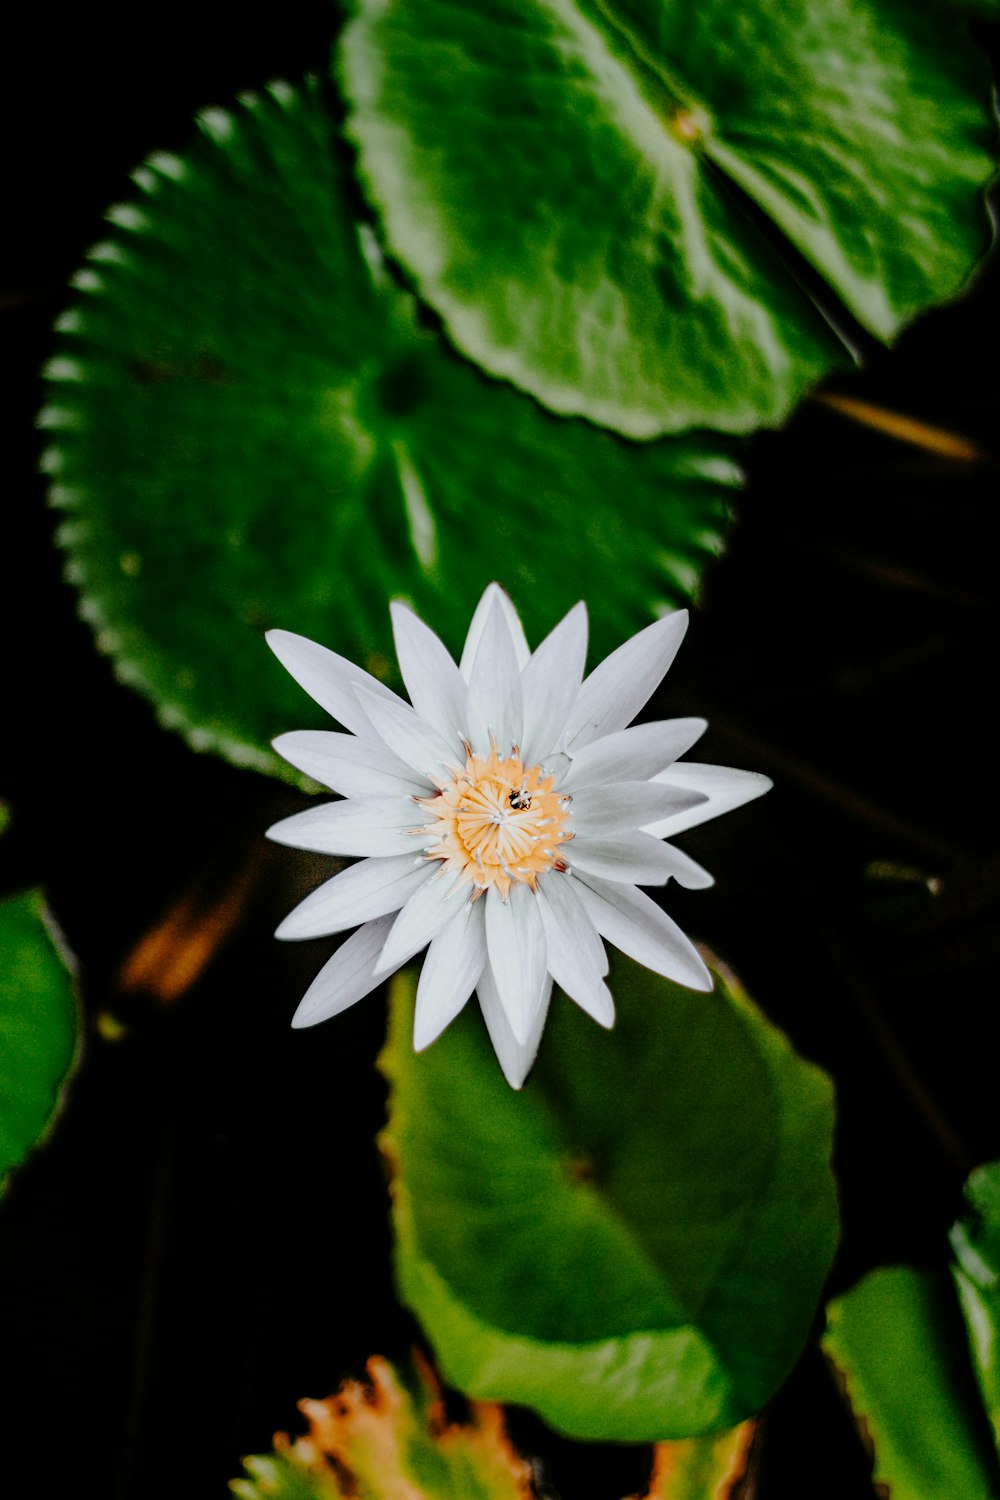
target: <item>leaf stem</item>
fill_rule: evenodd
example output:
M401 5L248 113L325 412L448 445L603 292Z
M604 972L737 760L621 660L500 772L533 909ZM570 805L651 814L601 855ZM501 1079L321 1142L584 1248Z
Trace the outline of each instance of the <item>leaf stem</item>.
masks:
M825 391L814 392L811 398L814 402L825 406L854 422L897 440L920 448L956 462L977 463L988 461L991 456L969 438L904 414L896 412L864 399Z

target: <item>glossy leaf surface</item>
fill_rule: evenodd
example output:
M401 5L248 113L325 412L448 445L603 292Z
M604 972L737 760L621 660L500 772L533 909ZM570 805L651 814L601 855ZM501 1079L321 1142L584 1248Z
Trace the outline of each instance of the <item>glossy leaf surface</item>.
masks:
M1000 1451L1000 1163L992 1163L973 1171L966 1185L967 1211L951 1231L951 1243L955 1261L952 1272L965 1319L974 1366L982 1397L993 1429L995 1442Z
M44 921L42 900L36 891L9 898L0 903L0 1189L7 1175L44 1136L59 1105L63 1086L72 1064L76 1047L76 1005L68 972Z
M633 0L503 0L485 9L473 0L359 0L339 53L339 73L352 106L347 128L360 149L360 171L391 248L464 353L560 412L580 414L637 438L699 426L738 431L781 421L801 392L846 356L805 289L799 256L832 307L841 302L875 336L890 340L919 310L956 294L990 241L982 193L993 171L988 69L952 13L905 0L815 0L638 4Z
M837 1214L829 1162L833 1099L827 1078L797 1058L739 990L721 977L708 997L681 989L622 959L611 971L619 1022L608 1034L557 995L536 1066L522 1095L507 1089L477 1015L469 1008L428 1052L414 1056L408 979L395 982L390 1040L382 1061L392 1089L385 1148L393 1166L398 1283L431 1339L446 1378L471 1395L529 1404L554 1426L574 1436L638 1441L685 1437L734 1424L759 1408L782 1380L802 1346L834 1247Z
M112 232L76 280L80 295L62 321L63 347L49 365L50 401L41 422L56 435L44 461L53 478L52 501L70 512L59 533L84 612L120 675L153 699L164 721L182 729L196 747L218 749L236 761L281 771L266 745L279 729L328 723L269 656L261 634L278 625L318 640L385 677L392 669L388 598L407 596L454 650L459 647L480 592L492 578L508 586L535 642L583 595L593 601L594 651L607 651L661 609L690 598L723 539L727 498L740 477L724 444L712 437L635 447L581 422L556 421L525 397L482 376L421 327L414 304L389 281L370 232L355 225L333 147L331 125L316 89L275 86L269 96L204 116L202 139L184 159L160 153L136 174L139 197L111 211Z
M961 1320L946 1276L896 1265L875 1271L830 1305L824 1347L855 1415L874 1451L874 1477L891 1500L987 1500L1000 1494L1000 1475L969 1367Z

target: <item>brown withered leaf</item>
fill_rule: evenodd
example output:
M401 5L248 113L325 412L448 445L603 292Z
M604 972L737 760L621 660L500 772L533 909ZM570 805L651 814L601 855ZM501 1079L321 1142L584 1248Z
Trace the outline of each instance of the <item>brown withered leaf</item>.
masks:
M120 967L117 986L124 994L143 992L166 1004L180 999L191 987L246 918L250 899L261 881L269 855L268 850L250 846L240 852L234 867L227 862L222 875L214 862L201 872L132 948Z
M249 1478L234 1481L230 1487L241 1500L384 1500L537 1500L531 1467L514 1449L507 1436L501 1407L491 1403L470 1402L468 1423L448 1422L435 1376L422 1361L417 1361L417 1378L407 1386L386 1360L374 1356L367 1364L368 1382L347 1381L336 1395L324 1400L304 1400L298 1404L309 1425L308 1434L293 1441L278 1433L273 1454L244 1460Z
M532 1466L515 1450L507 1435L501 1406L487 1402L468 1402L468 1422L448 1421L437 1380L425 1361L415 1355L415 1378L405 1383L385 1359L375 1356L367 1362L367 1381L347 1380L337 1394L324 1400L302 1400L298 1407L308 1421L308 1433L294 1440L282 1432L276 1435L273 1453L244 1460L248 1477L231 1482L231 1490L241 1500L538 1500ZM653 1470L647 1492L630 1500L732 1500L745 1473L756 1423L749 1421L734 1429L703 1437L654 1445Z

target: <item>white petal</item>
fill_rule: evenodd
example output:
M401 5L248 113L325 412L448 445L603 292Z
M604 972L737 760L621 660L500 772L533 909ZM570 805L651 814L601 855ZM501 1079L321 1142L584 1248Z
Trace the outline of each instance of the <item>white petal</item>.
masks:
M487 1029L506 1079L513 1088L520 1089L534 1061L547 1015L552 989L552 978L546 974L535 1011L535 1018L527 1038L523 1043L519 1042L512 1029L488 962L487 962L476 988Z
M568 613L539 646L524 669L521 677L524 708L524 723L522 747L524 764L529 767L542 760L558 745L581 684L586 657L588 628L586 607L581 601Z
M513 645L519 668L523 668L529 660L530 652L520 619L510 597L500 585L494 582L487 586L474 612L465 643L460 664L460 671L467 682L471 680L471 673L481 636L494 601L499 600Z
M601 663L585 681L566 727L565 744L571 749L578 749L631 723L657 687L674 659L688 625L687 610L679 610L657 621L631 638Z
M440 638L406 604L396 600L390 606L396 650L402 677L412 704L418 715L458 747L467 734L467 683Z
M342 1012L364 997L384 981L385 975L374 976L374 965L393 920L390 914L367 923L345 940L316 976L296 1010L291 1025L297 1029L311 1026Z
M327 854L350 856L381 857L404 854L416 855L422 852L419 829L426 820L423 813L410 796L397 795L357 798L314 806L282 820L267 830L267 837L285 846Z
M403 701L380 681L338 654L306 638L285 630L276 629L266 632L267 643L289 673L310 696L347 729L362 735L370 732L370 725L353 691L355 685L363 684L373 693L390 701Z
M578 883L561 872L547 872L539 879L538 890L543 902L542 913L546 933L547 947L552 947L548 940L550 925L556 924L569 941L583 950L584 962L601 978L605 977L610 969L603 943L581 902L576 888Z
M615 732L589 744L573 755L570 767L560 781L560 790L568 790L608 782L649 780L674 762L694 744L707 727L707 721L700 718L679 718L671 720L650 722Z
M570 997L594 1020L605 1029L611 1029L614 1025L616 1015L613 996L606 982L601 981L599 987L585 997L575 995Z
M645 830L657 838L669 837L739 807L769 790L773 784L768 777L759 773L712 765L680 762L654 778L659 783L669 784L692 791L698 791L708 798L706 802L645 826Z
M504 903L495 887L487 892L485 925L490 969L516 1039L523 1044L530 1035L536 1018L546 966L546 941L536 896L526 883L513 882L508 901Z
M708 870L685 853L669 843L665 843L660 846L669 851L670 858L675 867L672 872L673 876L682 887L695 890L711 888L715 883L714 878Z
M709 992L713 986L712 978L694 946L681 930L647 895L631 886L609 883L595 876L581 874L577 879L577 893L598 931L621 951L653 971L690 988Z
M414 1050L418 1052L431 1045L463 1008L480 979L486 959L486 947L484 922L485 902L480 899L465 906L431 942L421 970L416 999L413 1042Z
M614 1020L614 1004L604 979L608 971L608 961L603 945L591 921L574 891L572 882L562 874L553 872L538 881L538 901L546 937L546 966L555 981L566 994L603 1026L610 1027Z
M468 901L472 889L466 882L444 873L440 865L435 877L421 885L409 898L400 911L385 944L377 966L377 973L389 973L427 946Z
M377 698L362 687L358 689L358 697L371 724L389 748L424 777L440 776L442 766L456 763L456 750L437 730L420 718L410 706L401 700L391 703Z
M576 837L600 838L643 828L655 820L691 808L703 794L650 781L630 781L583 788L572 794L572 830Z
M346 797L414 793L427 796L432 789L430 784L397 756L369 729L367 737L324 731L294 731L280 735L272 742L275 750L292 765L334 791Z
M436 868L435 863L408 854L387 858L368 858L339 873L305 898L280 924L275 934L277 938L295 940L337 933L390 912L397 912L417 888L434 875Z
M712 876L683 852L641 831L611 839L575 839L569 849L563 851L575 871L593 874L606 879L633 884L663 884L673 877L684 887L696 889L707 888L714 883Z
M469 679L468 702L468 734L474 749L481 755L489 755L491 733L502 755L508 754L512 745L520 744L523 724L523 705L519 665L499 595L494 600L482 631Z
M571 763L568 756L558 750L543 756L542 767L544 774L554 777L557 785L568 770Z

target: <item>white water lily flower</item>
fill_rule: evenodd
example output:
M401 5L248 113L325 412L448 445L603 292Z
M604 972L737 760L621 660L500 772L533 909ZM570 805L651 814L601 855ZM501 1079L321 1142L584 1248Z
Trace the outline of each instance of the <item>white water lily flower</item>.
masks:
M644 966L688 987L709 991L713 981L693 944L638 884L709 887L713 877L664 839L758 796L771 785L765 775L679 761L707 727L699 717L628 726L660 683L684 637L688 612L671 613L635 635L584 679L587 633L586 606L577 604L532 654L510 598L492 583L475 610L459 666L434 632L401 602L391 606L396 649L410 704L358 667L316 643L278 629L267 640L292 677L349 732L300 731L279 736L274 746L292 765L343 796L278 822L268 836L291 847L361 859L309 895L278 927L279 938L304 939L357 928L316 976L292 1020L299 1028L343 1012L426 947L416 998L414 1047L422 1051L438 1037L476 991L503 1073L519 1089L535 1058L554 983L599 1023L610 1028L614 1019L604 938Z

